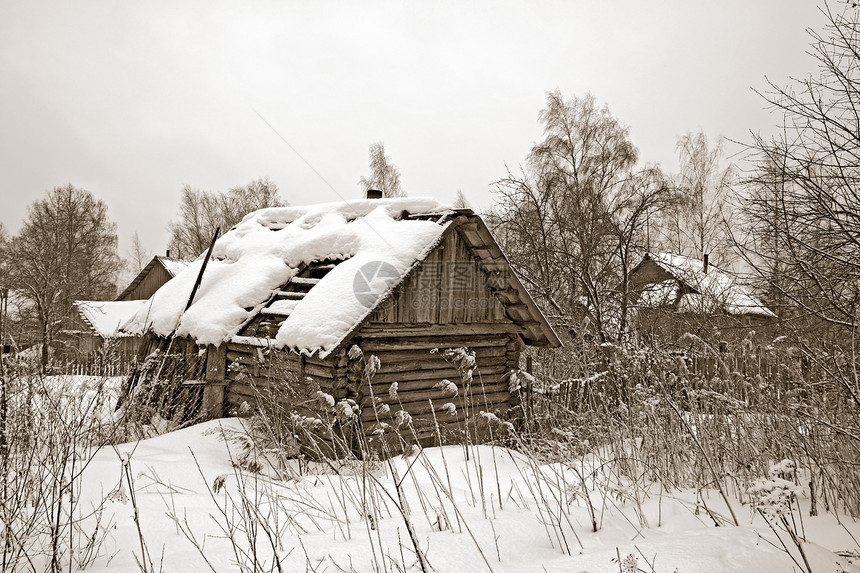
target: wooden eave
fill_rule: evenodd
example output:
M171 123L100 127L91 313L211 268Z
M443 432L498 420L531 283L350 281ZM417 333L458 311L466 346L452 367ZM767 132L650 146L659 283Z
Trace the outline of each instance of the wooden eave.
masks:
M410 269L396 286L376 303L359 323L354 326L332 350L330 354L336 353L348 345L350 340L369 322L375 311L403 288L421 265L424 258L444 240L450 233L457 232L485 270L489 272L506 271L506 288L494 290L505 308L507 315L521 330L520 335L528 345L558 347L563 344L516 274L498 244L481 218L469 209L458 209L439 220L439 224L450 222L439 238Z
M77 314L82 324L89 328L90 331L89 334L102 338L101 334L98 331L77 303L79 301L75 301L74 307Z
M523 339L529 345L557 347L562 346L562 342L521 281L489 229L479 215L467 215L463 214L455 220L457 230L470 250L487 272L505 272L507 281L506 287L495 291L504 305L507 313L513 322L524 328Z

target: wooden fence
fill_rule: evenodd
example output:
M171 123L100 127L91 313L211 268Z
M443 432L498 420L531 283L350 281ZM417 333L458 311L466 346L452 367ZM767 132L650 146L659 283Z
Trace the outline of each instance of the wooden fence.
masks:
M134 369L135 359L129 360L118 360L105 363L98 360L91 360L83 362L72 362L65 365L56 367L57 370L65 374L74 375L105 376L127 376Z

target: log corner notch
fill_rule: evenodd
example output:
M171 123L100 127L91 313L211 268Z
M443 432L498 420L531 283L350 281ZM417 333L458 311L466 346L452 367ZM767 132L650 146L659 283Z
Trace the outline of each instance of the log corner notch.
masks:
M206 372L200 413L204 420L209 420L224 417L225 389L228 382L226 377L227 363L227 345L222 343L218 346L211 345L207 346L206 359Z

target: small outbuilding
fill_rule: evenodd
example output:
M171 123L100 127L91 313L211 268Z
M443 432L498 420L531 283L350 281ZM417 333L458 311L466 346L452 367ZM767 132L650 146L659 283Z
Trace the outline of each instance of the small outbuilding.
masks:
M74 301L73 312L66 322L65 327L58 335L56 357L81 365L96 366L96 370L108 370L112 373L119 373L125 365L130 364L138 350L140 338L121 331L120 327L146 303L143 299L129 301ZM106 368L110 363L112 368Z
M119 328L140 310L152 294L187 266L189 262L155 255L114 301L94 301L82 300L74 301L71 315L65 319L63 328L58 334L55 346L55 358L66 361L89 372L108 373L119 373L128 367L137 353L141 338Z
M522 284L480 216L467 209L454 209L427 198L371 199L297 207L267 208L250 214L217 241L201 278L202 256L157 291L125 328L150 335L148 353L157 350L184 353L192 367L187 369L186 383L200 389L200 400L193 414L210 417L248 411L275 401L294 407L312 391L335 404L348 404L361 420L366 433L409 422L414 438L430 441L440 432L461 429L466 416L477 416L482 411L499 415L517 405L516 378L524 345L560 346L559 338ZM474 352L474 364L460 354L446 354L443 350L463 347ZM185 309L197 279L200 285L192 304Z

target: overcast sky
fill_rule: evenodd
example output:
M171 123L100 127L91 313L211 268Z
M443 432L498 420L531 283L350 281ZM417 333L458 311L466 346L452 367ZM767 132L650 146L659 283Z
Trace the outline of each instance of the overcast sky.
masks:
M767 131L778 121L751 88L766 89L765 75L779 85L813 69L806 27L820 28L824 20L812 0L561 1L245 2L60 2L0 0L0 218L10 231L17 230L29 204L48 189L71 181L107 201L111 218L118 223L123 256L135 231L148 249L162 254L167 242L166 226L177 210L179 191L184 184L219 191L268 175L292 205L359 197L358 178L368 174L368 144L381 140L401 172L404 191L450 201L461 188L476 209L491 205L490 184L505 175L505 164L516 168L540 134L537 118L547 91L559 88L566 98L590 92L629 127L642 161L676 170L675 146L678 135L701 127L708 135L747 139L749 130ZM326 184L259 118L258 112L326 179Z

